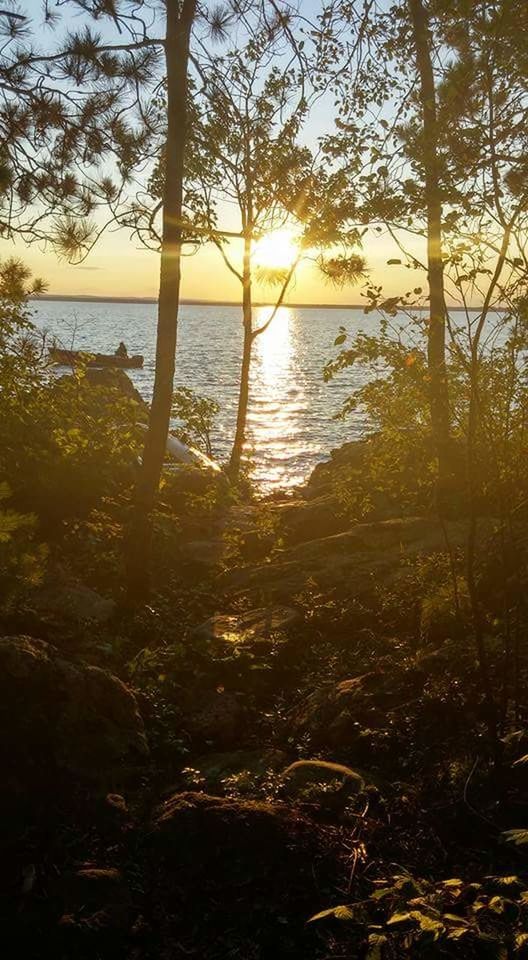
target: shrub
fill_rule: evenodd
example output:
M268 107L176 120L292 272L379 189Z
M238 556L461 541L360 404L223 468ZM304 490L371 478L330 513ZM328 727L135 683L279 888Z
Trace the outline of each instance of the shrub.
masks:
M28 586L33 586L39 583L42 578L47 551L44 545L35 543L34 536L35 518L30 515L23 515L4 506L4 502L10 497L10 491L7 483L0 483L0 591L2 607L4 611L10 606L20 592Z
M0 263L0 474L9 485L14 507L33 514L51 526L72 518L83 516L105 496L115 495L133 480L133 468L141 444L135 428L139 410L137 402L125 394L118 384L92 384L81 366L71 376L56 377L45 362L45 338L39 336L31 320L28 304L29 296L42 290L41 282L30 283L28 270L21 264L14 260Z

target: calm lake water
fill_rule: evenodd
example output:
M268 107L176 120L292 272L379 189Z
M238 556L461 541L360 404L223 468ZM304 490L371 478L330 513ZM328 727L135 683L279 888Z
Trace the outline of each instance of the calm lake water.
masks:
M344 422L332 419L345 398L367 378L367 371L354 367L327 385L323 380L323 366L337 351L333 344L341 324L351 332L361 329L374 330L377 322L360 310L283 307L255 345L249 421L249 447L255 467L254 478L265 490L297 484L305 478L317 462L328 457L330 450L347 440L359 438L366 429L366 417L360 413ZM234 433L242 334L240 311L235 307L185 305L181 308L176 368L176 384L192 387L197 393L218 400L220 411L213 432L214 454L221 460L227 458ZM129 372L132 380L147 402L151 398L154 373L156 304L96 303L45 300L33 304L35 322L65 347L112 353L123 339L130 354L144 354L145 362L143 370ZM267 308L259 308L257 319L261 321L269 314Z

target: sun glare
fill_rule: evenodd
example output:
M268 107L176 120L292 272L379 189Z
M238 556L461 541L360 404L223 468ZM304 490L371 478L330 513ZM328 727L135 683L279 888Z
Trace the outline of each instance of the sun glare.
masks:
M259 267L272 270L277 269L287 269L292 266L298 254L298 247L294 233L286 229L273 231L266 235L256 242L253 252L254 263Z

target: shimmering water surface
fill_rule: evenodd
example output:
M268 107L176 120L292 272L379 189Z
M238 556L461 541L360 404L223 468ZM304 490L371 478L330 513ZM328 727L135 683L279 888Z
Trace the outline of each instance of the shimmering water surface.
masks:
M267 331L255 342L249 420L249 447L254 464L254 479L265 489L293 485L302 481L317 462L328 457L330 450L345 441L359 437L366 428L365 416L360 413L344 422L332 419L346 396L366 379L367 371L354 367L330 383L323 383L323 366L336 352L334 342L340 324L351 332L374 328L375 322L360 310L282 307ZM242 335L240 312L236 307L213 305L183 305L181 309L176 367L176 381L218 401L221 408L213 432L214 454L221 460L227 457L234 433ZM45 300L33 303L35 323L48 330L63 347L112 353L123 339L130 354L144 354L144 369L129 371L129 375L145 399L151 399L154 374L156 304L102 302L98 303ZM256 322L266 319L267 308L258 308Z

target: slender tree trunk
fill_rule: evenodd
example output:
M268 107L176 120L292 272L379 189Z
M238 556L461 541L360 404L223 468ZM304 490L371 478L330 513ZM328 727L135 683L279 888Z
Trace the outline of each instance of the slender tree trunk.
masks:
M128 597L134 602L146 598L149 590L150 554L152 531L152 513L156 499L163 465L170 420L172 402L181 271L181 228L185 147L186 143L188 71L191 30L196 13L197 0L183 0L182 6L174 0L166 0L166 38L165 47L167 78L167 112L166 167L164 191L155 375L153 395L140 475L138 479L127 546Z
M477 544L479 515L477 499L478 491L478 466L476 456L479 425L480 361L480 344L493 296L498 284L505 263L516 216L505 226L498 258L486 295L471 345L470 384L467 439L467 468L469 521L466 554L466 577L471 605L478 665L484 694L489 735L493 747L496 769L500 766L502 751L498 736L497 717L497 708L494 698L491 669L487 650L483 616L477 586Z
M243 274L243 327L244 331L242 360L235 437L229 463L229 472L235 480L239 475L246 434L247 417L249 398L249 386L252 346L253 342L251 270L251 237L247 234L244 241Z
M431 54L431 47L427 16L422 0L407 0L412 24L417 67L420 80L420 96L423 125L423 159L425 175L425 196L427 220L427 254L430 312L428 335L428 367L430 379L430 409L433 434L439 465L438 502L443 514L449 489L451 474L450 429L449 398L445 355L446 337L446 309L444 293L444 271L442 253L442 233L441 224L442 212L438 140L436 94Z

